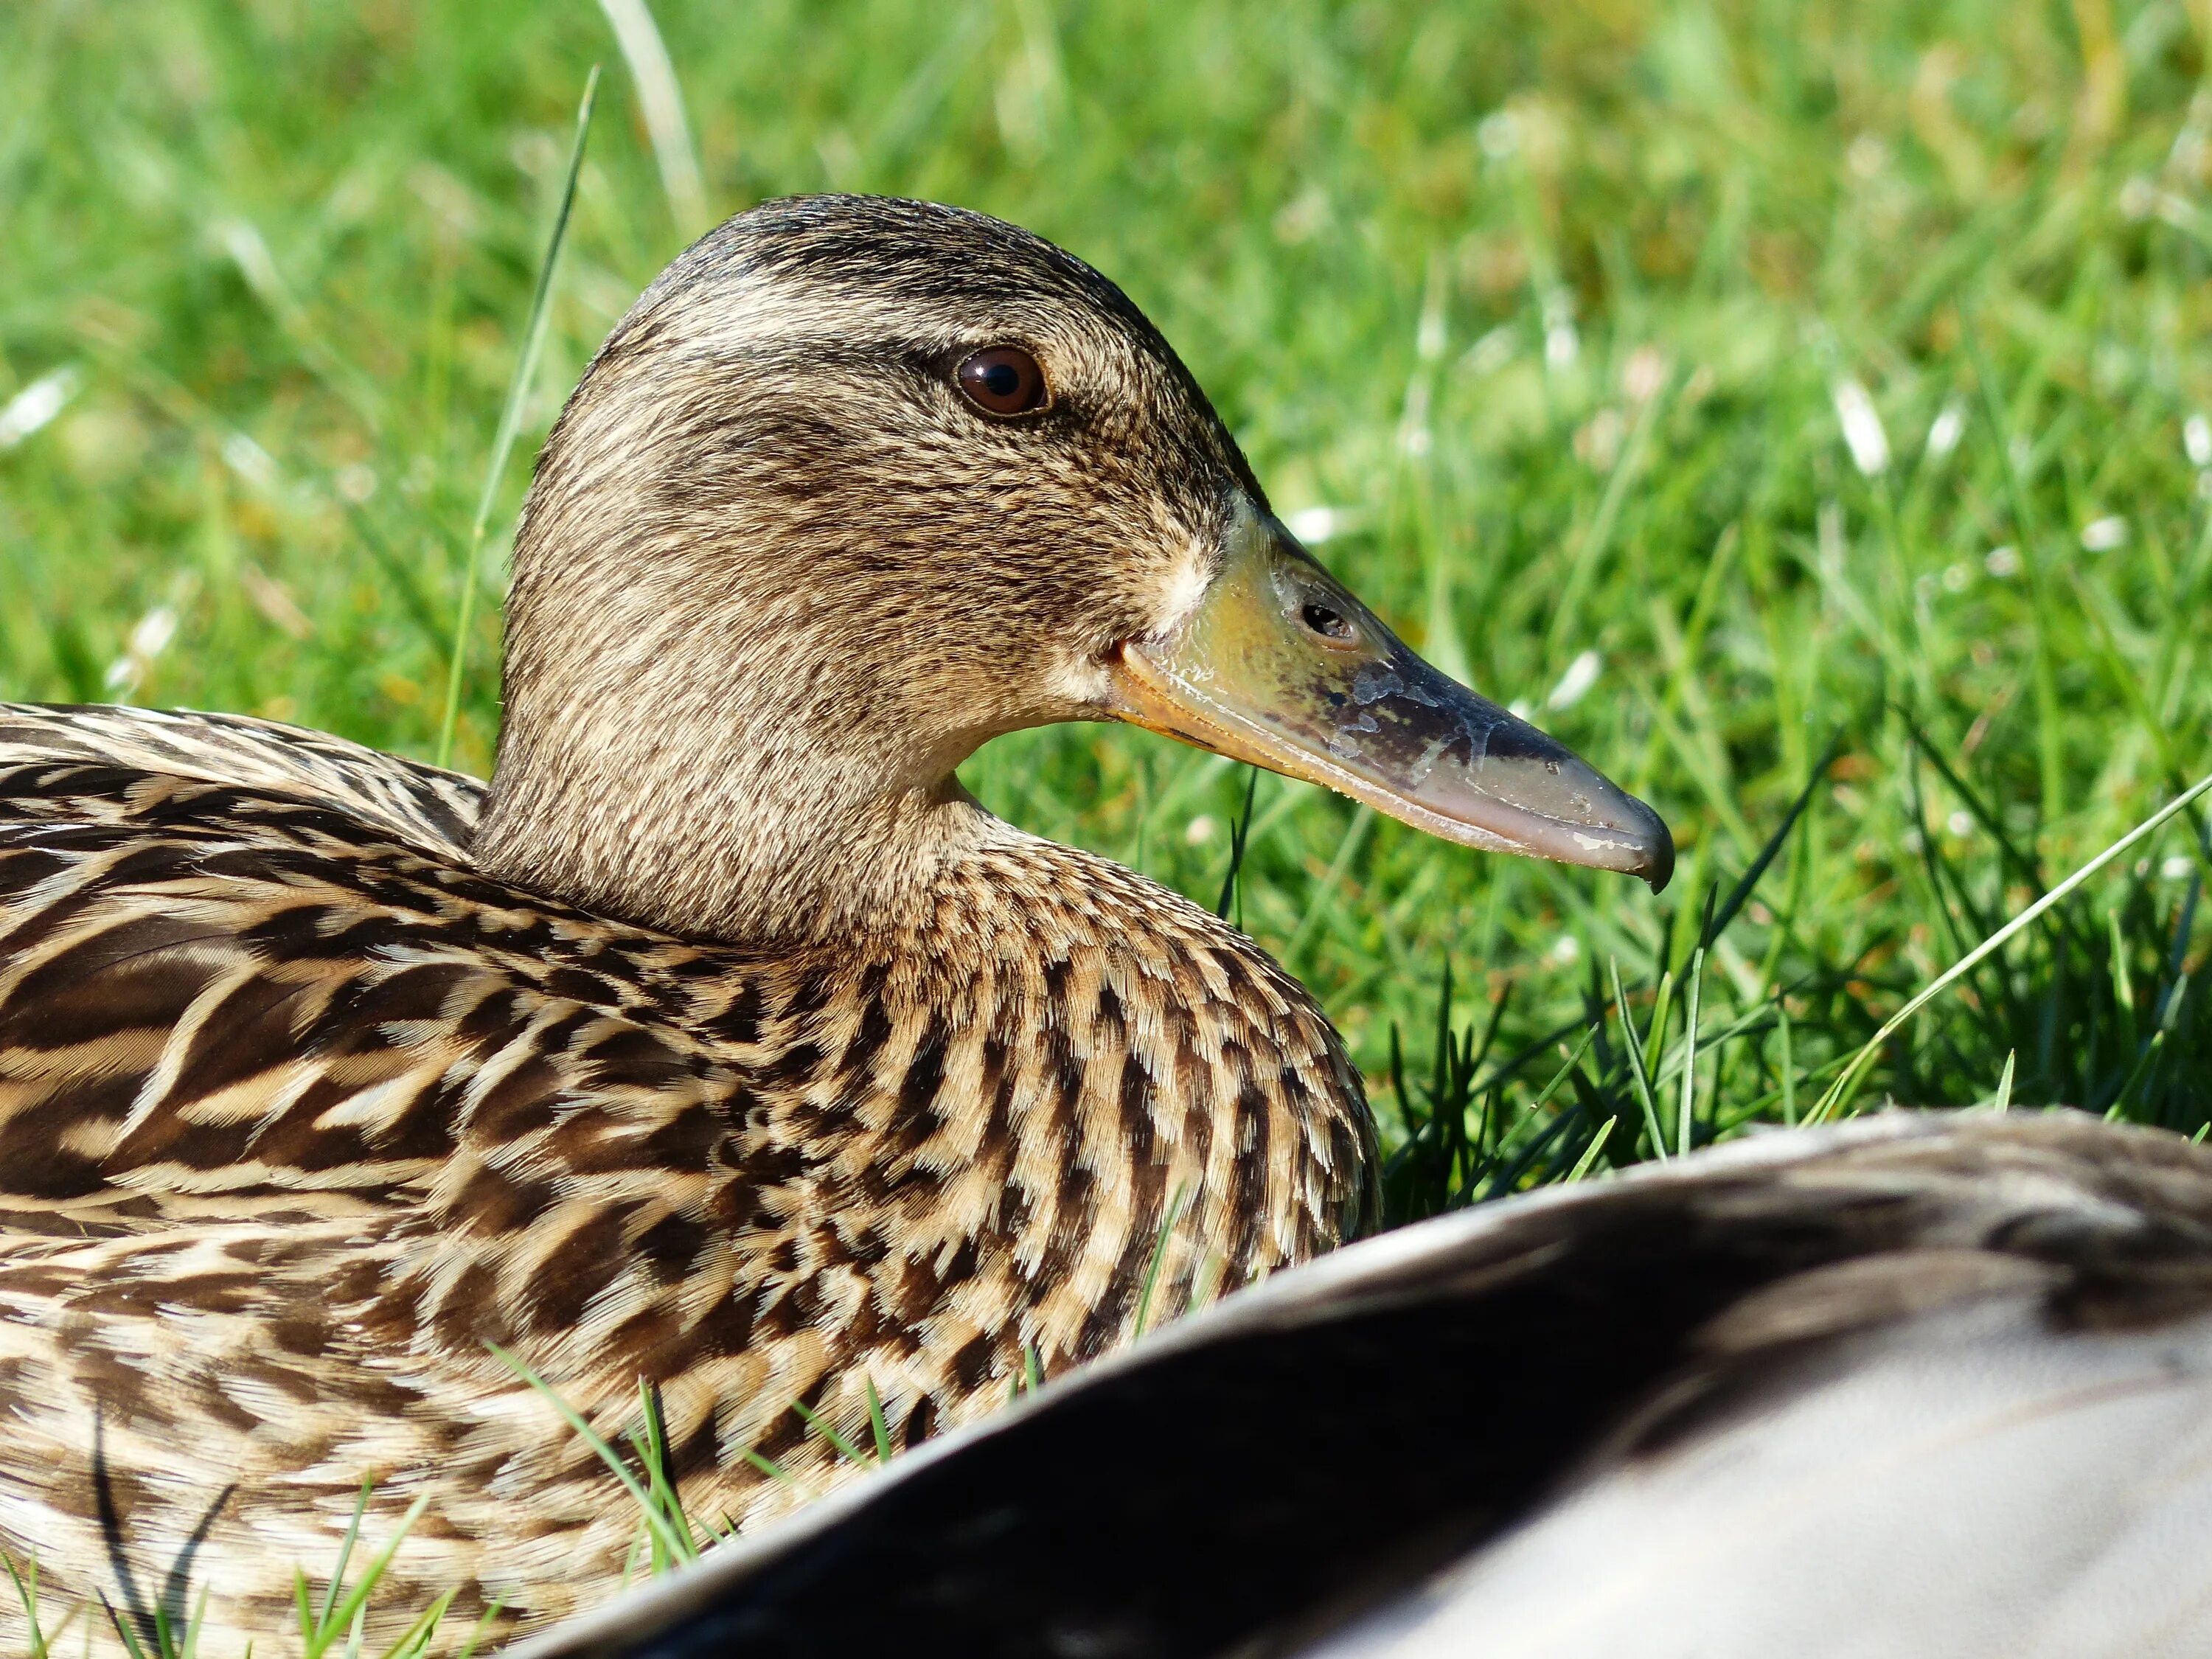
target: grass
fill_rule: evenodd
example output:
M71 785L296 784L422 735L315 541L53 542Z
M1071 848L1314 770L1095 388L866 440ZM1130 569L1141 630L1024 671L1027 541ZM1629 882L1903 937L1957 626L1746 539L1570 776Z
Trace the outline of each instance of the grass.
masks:
M2193 808L2066 893L1904 1024L1905 1004L2212 765L2203 626L2212 572L2212 6L2203 0L1600 0L1338 5L1290 1L655 3L668 65L639 46L636 4L28 3L0 16L0 693L257 711L429 757L458 660L455 760L481 769L495 735L499 556L526 469L490 466L591 66L606 69L536 364L513 409L526 454L600 335L701 220L787 191L863 188L956 200L1031 224L1116 276L1182 348L1292 523L1440 665L1535 716L1668 817L1683 853L1671 891L1447 848L1333 797L1121 730L1064 728L1002 739L964 770L983 799L1028 829L1099 848L1235 915L1320 994L1377 1098L1398 1218L1676 1152L1749 1125L1907 1103L2063 1103L2197 1133L2212 1120L2201 903L2207 842Z

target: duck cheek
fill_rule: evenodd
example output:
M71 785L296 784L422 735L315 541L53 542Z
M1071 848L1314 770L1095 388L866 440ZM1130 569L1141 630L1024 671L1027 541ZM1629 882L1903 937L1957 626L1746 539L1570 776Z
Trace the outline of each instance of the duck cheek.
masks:
M1127 641L1114 665L1114 716L1287 775L1326 785L1412 825L1462 844L1631 873L1662 888L1671 874L1674 851L1664 822L1554 738L1443 674L1409 649L1271 520L1249 516L1233 532L1220 571L1184 624L1164 636Z

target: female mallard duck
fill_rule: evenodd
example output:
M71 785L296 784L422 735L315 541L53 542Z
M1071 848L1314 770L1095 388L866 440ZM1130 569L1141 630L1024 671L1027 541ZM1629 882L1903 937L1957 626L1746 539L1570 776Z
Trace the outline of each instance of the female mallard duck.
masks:
M1372 1215L1371 1133L1358 1078L1312 1000L1246 938L1111 862L1029 837L979 809L953 769L990 737L1049 721L1121 719L1344 792L1450 839L1665 879L1672 851L1660 820L1552 740L1426 666L1294 544L1182 363L1115 287L1046 242L975 214L900 201L827 198L773 204L730 221L672 264L606 341L545 445L516 540L499 760L489 786L286 728L224 718L30 708L0 712L0 1537L63 1592L103 1594L124 1616L182 1618L205 1589L210 1642L289 1623L295 1566L326 1571L367 1479L374 1540L418 1496L430 1500L397 1565L398 1593L470 1583L538 1619L612 1589L633 1528L592 1453L489 1347L502 1344L609 1429L633 1414L641 1376L659 1385L674 1468L696 1512L749 1522L789 1501L745 1451L819 1485L834 1462L792 1404L865 1435L871 1391L902 1444L1000 1404L1030 1355L1055 1370L1126 1339L1164 1222L1161 1295L1245 1281L1334 1246Z

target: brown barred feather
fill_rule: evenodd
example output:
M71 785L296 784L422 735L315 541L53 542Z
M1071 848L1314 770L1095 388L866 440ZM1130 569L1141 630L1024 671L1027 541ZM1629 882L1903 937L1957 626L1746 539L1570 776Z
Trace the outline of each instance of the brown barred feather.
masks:
M508 1346L611 1434L635 1419L638 1379L659 1385L680 1483L695 1513L750 1523L848 1472L790 1408L799 1401L866 1444L869 1386L902 1443L993 1408L1033 1354L1051 1372L1125 1340L1160 1225L1181 1197L1157 1295L1170 1307L1314 1255L1359 1226L1371 1164L1358 1081L1310 1000L1244 938L1147 882L1088 854L1010 836L909 933L769 957L615 925L488 880L368 817L408 769L315 781L328 799L70 758L25 762L31 729L79 715L11 709L0 792L0 1534L66 1589L139 1603L188 1544L217 1632L283 1629L295 1564L327 1570L363 1479L375 1480L370 1536L425 1492L434 1502L398 1560L395 1608L471 1583L533 1620L588 1603L617 1586L635 1525L594 1457L486 1346ZM287 732L212 726L194 771L213 774L235 742L283 744ZM797 1486L780 1487L744 1459L750 1448L782 1464Z

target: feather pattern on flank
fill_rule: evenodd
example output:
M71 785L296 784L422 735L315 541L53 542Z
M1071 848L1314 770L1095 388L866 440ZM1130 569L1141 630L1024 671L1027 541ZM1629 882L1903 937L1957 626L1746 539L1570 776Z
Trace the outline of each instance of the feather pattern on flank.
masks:
M611 1503L605 1468L486 1346L510 1346L611 1432L635 1416L637 1380L659 1384L678 1477L694 1512L750 1522L792 1500L742 1455L755 1449L817 1491L843 1473L793 1401L866 1442L869 1386L902 1444L1002 1402L1030 1351L1052 1371L1122 1340L1170 1200L1190 1195L1163 1259L1158 1302L1170 1306L1310 1255L1357 1227L1367 1197L1368 1131L1355 1078L1307 997L1238 934L1106 860L1009 832L916 925L867 943L761 955L616 925L491 882L441 855L434 810L465 831L466 789L426 768L309 750L315 797L273 787L290 732L247 723L108 714L99 738L137 754L168 748L165 772L75 759L76 713L9 709L0 726L0 1531L52 1562L100 1561L118 1522L133 1555L166 1564L197 1534L221 1626L273 1630L288 1616L291 1565L328 1559L364 1478L377 1480L371 1528L428 1489L436 1499L401 1559L392 1605L473 1581L539 1616L612 1589L635 1520ZM252 785L205 781L238 754ZM57 759L25 759L47 721Z

